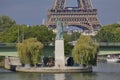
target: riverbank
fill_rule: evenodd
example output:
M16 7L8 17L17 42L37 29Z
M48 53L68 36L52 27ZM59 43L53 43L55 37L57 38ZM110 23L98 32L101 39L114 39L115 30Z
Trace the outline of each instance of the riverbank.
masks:
M51 73L61 73L65 72L63 73L70 72L92 72L92 68L88 67L61 67L63 68L55 67L32 67L28 68L22 67L16 67L16 71L21 72L43 72L48 73L46 72Z
M29 67L31 66L27 67L23 67L21 64L19 59L15 57L6 57L5 60L5 68L13 71L24 72L43 72L47 73L45 72L53 73L58 72L56 73L61 73L65 72L63 73L68 72L92 72L92 67L91 67L85 66L87 67L79 66L70 66L72 67L68 66L60 66L46 67L41 67L43 66L39 67Z
M120 80L120 75L119 77L120 73L120 63L99 63L95 68L95 70L93 67L93 73L58 73L60 74L56 73L34 73L28 72L30 73L24 72L9 72L9 71L7 72L3 69L4 68L0 69L0 80Z

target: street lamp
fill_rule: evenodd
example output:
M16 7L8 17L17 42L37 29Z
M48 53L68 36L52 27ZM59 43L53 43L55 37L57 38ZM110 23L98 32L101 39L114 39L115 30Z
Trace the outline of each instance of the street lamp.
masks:
M22 41L24 41L24 25L23 28L22 37Z
M18 27L18 43L20 42L19 33L20 35L19 25Z

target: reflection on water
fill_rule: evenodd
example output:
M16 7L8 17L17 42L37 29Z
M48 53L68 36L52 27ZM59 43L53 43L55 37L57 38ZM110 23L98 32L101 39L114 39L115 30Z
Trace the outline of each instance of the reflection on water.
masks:
M120 75L119 77L120 73L69 73L63 74L65 73L56 74L52 74L48 73L50 74L46 73L16 73L18 72L14 73L16 72L13 72L9 73L0 73L0 80L120 80Z
M98 63L96 67L93 68L93 71L96 72L120 72L120 63Z
M5 68L0 68L0 72L13 72L9 70L7 70L3 69Z
M82 74L76 74L73 76L73 80L96 80L96 73L91 73L93 74L89 73L84 73Z
M13 72L7 72L6 70L2 69L0 69L0 80L120 80L120 64L114 64L116 63L112 64L107 64L109 63L105 64L101 63L99 64L98 65L98 66L94 68L94 71L96 72L90 73L58 73L60 74L56 73L29 73Z
M55 80L54 75L54 74L47 73L43 73L42 75L41 73L41 79L38 80Z
M55 80L67 80L65 78L65 74L54 74L54 76ZM70 80L71 80L71 79L70 78Z
M63 73L58 73L60 74L56 73L58 74L42 74L41 76L41 80L96 80L96 75L97 77L96 73L65 73L67 74Z
M19 79L26 80L43 80L41 78L41 74L35 73L17 73L19 76L18 75Z

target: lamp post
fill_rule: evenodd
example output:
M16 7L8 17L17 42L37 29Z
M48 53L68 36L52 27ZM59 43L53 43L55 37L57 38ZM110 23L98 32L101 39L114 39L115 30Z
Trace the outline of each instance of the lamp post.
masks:
M19 27L18 25L18 43L20 42L19 33L20 35L19 31L20 33Z
M75 42L77 39L77 29L75 29L74 33L75 31Z
M24 25L23 28L22 37L22 41L24 41Z

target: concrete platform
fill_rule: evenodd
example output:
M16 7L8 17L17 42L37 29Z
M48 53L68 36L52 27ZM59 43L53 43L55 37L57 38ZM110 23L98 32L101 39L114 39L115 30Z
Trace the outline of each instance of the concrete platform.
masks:
M90 68L86 67L87 68L79 67L65 67L61 68L51 67L36 67L38 68L33 67L29 68L21 67L16 67L16 71L21 72L35 72L48 73L61 73L74 72L92 72L92 68L88 67Z

